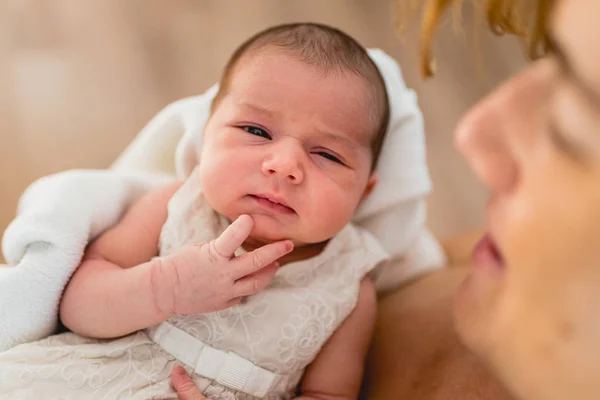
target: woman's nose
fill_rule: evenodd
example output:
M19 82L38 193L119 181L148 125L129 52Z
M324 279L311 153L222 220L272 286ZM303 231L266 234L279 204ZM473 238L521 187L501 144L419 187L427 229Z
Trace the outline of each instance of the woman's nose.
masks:
M546 129L544 121L547 117L549 98L552 92L552 83L558 71L556 64L552 59L546 58L536 62L502 86L468 112L458 125L455 136L456 145L466 158L474 171L485 185L494 191L508 190L515 184L535 153L535 146L540 143L539 139Z
M266 176L276 176L279 180L295 184L299 184L303 182L305 174L303 163L303 148L296 143L281 143L280 145L274 146L270 149L270 153L263 162L262 171Z
M519 75L506 83L485 99L480 102L467 113L458 124L455 134L455 140L456 146L465 157L473 170L483 184L493 191L503 191L510 190L517 181L522 164L523 154L517 153L526 148L532 134L531 129L541 129L534 124L538 119L541 106L539 96L539 88L535 87L536 83L527 72Z

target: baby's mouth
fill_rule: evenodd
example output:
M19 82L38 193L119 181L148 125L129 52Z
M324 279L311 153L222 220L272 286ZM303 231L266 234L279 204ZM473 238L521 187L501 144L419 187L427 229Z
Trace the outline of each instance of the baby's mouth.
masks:
M289 206L285 200L277 197L263 194L254 195L252 194L248 196L251 198L261 207L277 213L284 214L296 214L295 210Z

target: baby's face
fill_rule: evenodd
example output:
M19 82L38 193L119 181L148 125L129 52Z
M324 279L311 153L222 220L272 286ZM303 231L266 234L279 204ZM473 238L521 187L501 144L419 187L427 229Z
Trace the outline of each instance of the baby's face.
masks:
M228 91L219 103L205 129L200 168L200 174L206 198L215 210L232 221L242 214L249 214L256 223L250 237L266 242L289 238L297 245L322 242L334 236L350 221L361 200L374 184L375 179L370 170L372 157L371 142L375 134L375 122L372 117L369 92L363 79L354 75L338 73L326 74L277 50L263 50L257 55L243 57L230 78Z

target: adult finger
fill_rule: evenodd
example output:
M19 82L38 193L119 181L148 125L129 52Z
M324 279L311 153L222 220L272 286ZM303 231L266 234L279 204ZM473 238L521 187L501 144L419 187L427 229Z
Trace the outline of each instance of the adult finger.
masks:
M270 264L276 261L293 250L294 246L292 242L288 240L284 240L266 245L238 257L233 260L234 267L232 269L233 278L237 280L254 273L260 270Z
M273 279L279 267L278 262L274 262L260 270L237 280L233 286L233 295L238 298L252 295L263 290Z
M241 215L230 225L225 230L214 242L215 249L219 255L229 258L233 256L235 251L243 244L252 230L254 223L252 219L249 215Z
M171 380L174 388L178 396L179 400L206 400L206 398L200 391L196 386L187 373L183 367L177 366L172 370Z

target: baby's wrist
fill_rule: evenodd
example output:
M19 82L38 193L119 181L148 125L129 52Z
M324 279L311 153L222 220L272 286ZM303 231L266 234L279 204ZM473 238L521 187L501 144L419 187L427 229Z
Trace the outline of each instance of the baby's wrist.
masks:
M173 281L171 276L173 272L169 267L164 257L155 257L150 262L150 279L153 302L156 314L163 322L174 314L174 306L175 308Z

